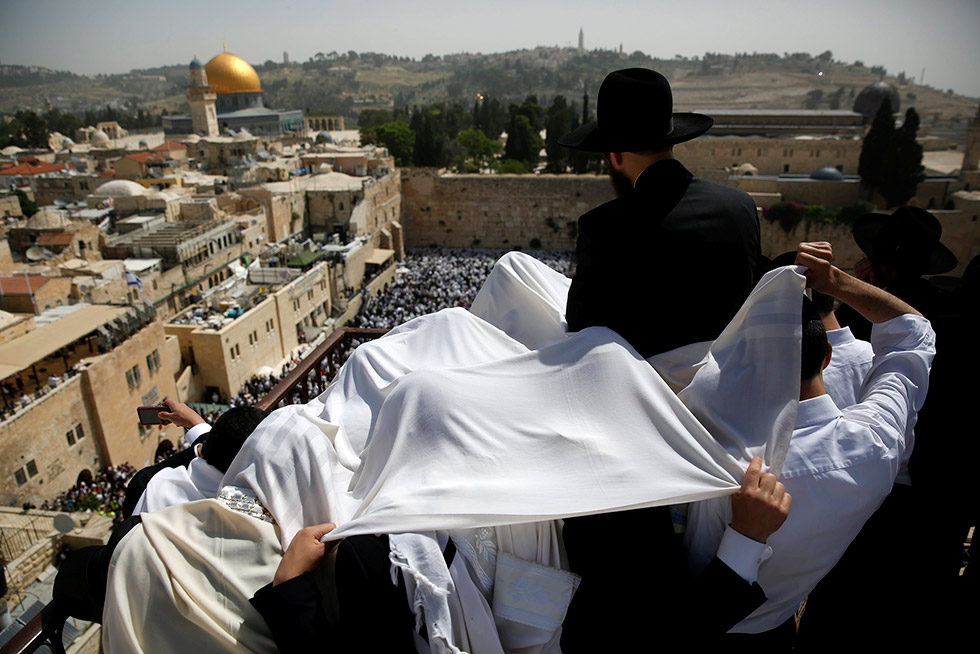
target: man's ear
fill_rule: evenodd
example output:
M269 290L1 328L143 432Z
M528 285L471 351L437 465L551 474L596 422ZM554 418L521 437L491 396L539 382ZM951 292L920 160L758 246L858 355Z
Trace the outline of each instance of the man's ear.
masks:
M821 368L821 370L825 369L829 364L831 360L832 356L832 352L833 346L828 340L827 347L827 352Z
M610 152L610 159L617 167L621 167L623 164L623 160L624 160L622 152Z

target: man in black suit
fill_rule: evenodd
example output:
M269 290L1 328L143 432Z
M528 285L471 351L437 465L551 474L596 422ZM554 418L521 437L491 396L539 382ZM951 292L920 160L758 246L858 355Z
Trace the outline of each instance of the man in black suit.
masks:
M560 138L559 143L572 149L604 153L618 197L579 218L576 272L569 291L566 314L569 331L604 325L618 332L645 358L686 344L716 339L752 290L761 249L756 204L743 192L694 177L673 156L673 145L704 135L714 120L695 113L674 113L669 82L656 71L635 68L613 72L605 78L598 95L597 119ZM563 535L571 569L583 578L564 623L563 652L648 648L654 632L658 642L691 642L689 628L697 628L699 638L722 634L764 602L764 593L730 552L721 552L699 579L688 578L684 554L667 507L567 519ZM763 544L768 533L739 533Z

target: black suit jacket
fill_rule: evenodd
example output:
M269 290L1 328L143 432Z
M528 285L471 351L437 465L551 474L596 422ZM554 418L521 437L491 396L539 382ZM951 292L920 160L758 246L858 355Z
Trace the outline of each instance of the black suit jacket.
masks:
M669 159L652 164L639 177L633 194L608 202L580 217L576 249L577 269L568 294L566 317L570 332L591 326L607 326L621 334L644 358L690 343L715 339L752 290L760 247L759 225L754 201L746 193L694 177L677 160Z
M743 192L695 178L676 159L654 163L639 176L634 193L598 207L580 218L576 253L578 266L569 291L566 318L571 332L591 326L607 326L618 332L644 357L717 337L752 291L760 246L759 226L754 202ZM582 576L581 585L571 604L563 627L562 648L564 652L649 650L655 633L658 646L673 642L690 645L694 628L701 646L707 637L719 636L761 605L766 597L758 584L749 584L716 558L696 580L688 576L685 553L673 530L668 508L655 508L567 519L563 535L571 569Z

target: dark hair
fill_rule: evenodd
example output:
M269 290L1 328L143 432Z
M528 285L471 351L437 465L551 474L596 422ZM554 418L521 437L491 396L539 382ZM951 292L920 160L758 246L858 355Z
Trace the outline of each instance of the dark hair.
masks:
M211 430L207 435L201 450L201 455L209 464L226 473L228 468L246 440L262 420L268 416L268 412L248 406L229 408L215 423Z
M812 302L815 309L819 315L824 316L833 312L835 301L833 297L811 289Z
M812 302L803 296L802 319L801 376L802 381L811 380L818 375L822 369L829 345L825 328L817 311Z

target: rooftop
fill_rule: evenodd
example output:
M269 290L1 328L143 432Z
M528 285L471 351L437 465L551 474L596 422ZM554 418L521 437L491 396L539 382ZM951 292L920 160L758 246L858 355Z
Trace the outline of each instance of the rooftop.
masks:
M70 244L74 235L72 232L51 232L40 234L37 239L37 245L42 246L66 246Z
M0 379L15 374L63 347L77 341L106 323L127 312L128 308L119 306L78 304L66 307L59 307L59 311L48 318L57 317L54 321L42 324L42 317L52 312L46 312L37 318L35 324L39 324L38 328L0 346Z
M0 295L26 295L34 293L50 279L42 275L26 275L8 276L0 277Z
M66 172L69 168L67 164L56 164L39 161L34 162L27 162L6 166L0 169L0 175L34 175L58 172Z

